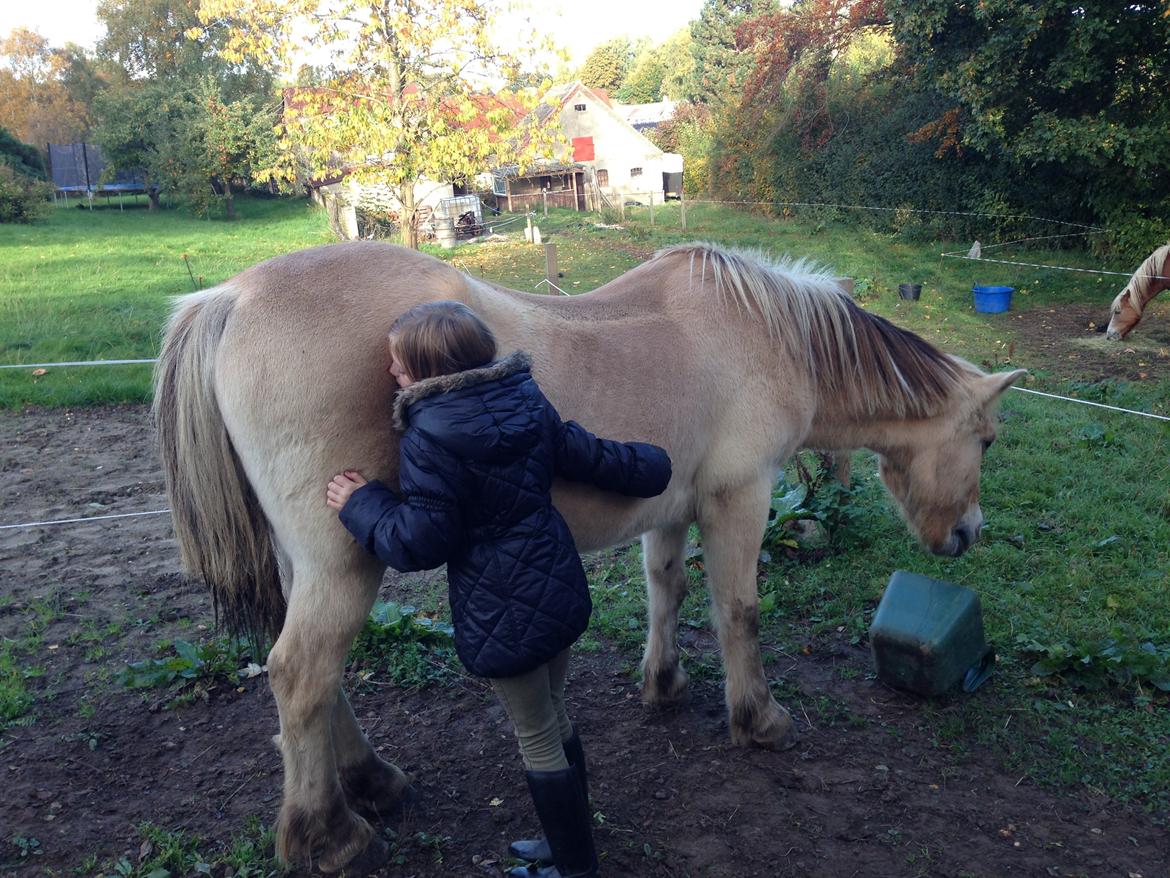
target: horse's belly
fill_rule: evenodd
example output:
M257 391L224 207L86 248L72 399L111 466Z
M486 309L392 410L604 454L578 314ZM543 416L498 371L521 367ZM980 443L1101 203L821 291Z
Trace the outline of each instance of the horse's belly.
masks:
M663 496L647 499L630 498L571 483L558 483L553 490L554 503L569 525L578 551L590 552L627 542L651 530L677 523L688 523L694 519L693 499L684 491L672 486Z

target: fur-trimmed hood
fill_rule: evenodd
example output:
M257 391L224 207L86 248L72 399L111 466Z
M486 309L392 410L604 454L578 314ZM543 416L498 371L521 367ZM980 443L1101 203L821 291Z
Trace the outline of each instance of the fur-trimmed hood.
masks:
M504 358L483 367L421 380L398 392L394 399L393 408L394 423L398 430L405 431L409 423L409 409L414 403L431 396L505 378L520 372L531 372L531 358L527 353L518 350Z
M544 400L530 373L530 358L521 351L484 367L420 381L401 391L395 403L395 420L404 434L418 433L462 458L490 463L508 460L527 454L540 439L544 428L540 416L545 407Z

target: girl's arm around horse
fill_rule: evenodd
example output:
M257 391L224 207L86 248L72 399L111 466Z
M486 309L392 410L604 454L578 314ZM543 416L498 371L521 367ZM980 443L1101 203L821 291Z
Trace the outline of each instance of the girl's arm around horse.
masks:
M555 430L555 468L558 475L569 480L590 483L601 489L639 498L655 497L665 491L672 474L671 460L665 450L652 444L637 442L620 442L596 437L574 421L563 422L551 405L546 402Z
M381 482L373 481L354 491L339 513L340 520L362 546L388 565L401 572L432 569L441 566L462 546L464 535L464 528L458 500L463 467L457 459L435 444L430 444L424 449L408 438L402 444L400 470L401 498Z

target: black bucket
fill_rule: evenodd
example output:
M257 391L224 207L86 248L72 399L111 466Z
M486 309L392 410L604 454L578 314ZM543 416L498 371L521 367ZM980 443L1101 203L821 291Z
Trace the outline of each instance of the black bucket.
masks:
M899 297L904 300L919 300L922 288L922 284L903 283L899 285L898 289Z

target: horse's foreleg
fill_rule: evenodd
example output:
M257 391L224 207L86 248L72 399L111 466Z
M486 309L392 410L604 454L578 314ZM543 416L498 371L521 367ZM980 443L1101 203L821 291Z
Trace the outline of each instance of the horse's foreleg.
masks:
M383 820L399 806L408 795L409 782L406 776L397 766L383 760L375 753L357 721L343 689L339 689L332 717L332 741L341 785L350 807L372 819Z
M377 861L386 849L367 821L350 810L340 783L332 736L345 655L369 608L378 584L369 573L345 570L331 572L296 569L284 626L268 658L269 677L281 717L279 742L284 764L284 796L276 827L276 848L279 858L294 864L312 862L323 871L338 871L362 855Z
M645 703L661 706L677 703L685 693L688 677L681 665L677 639L679 609L686 593L687 582L684 564L685 549L688 525L676 525L646 533L642 538L648 602L649 629L642 666L643 679L642 693Z
M764 672L758 638L758 594L756 582L757 563L767 515L770 485L765 479L734 492L722 492L705 499L700 506L699 523L702 532L704 557L726 676L725 692L733 745L784 748L795 742L791 716L772 698Z

